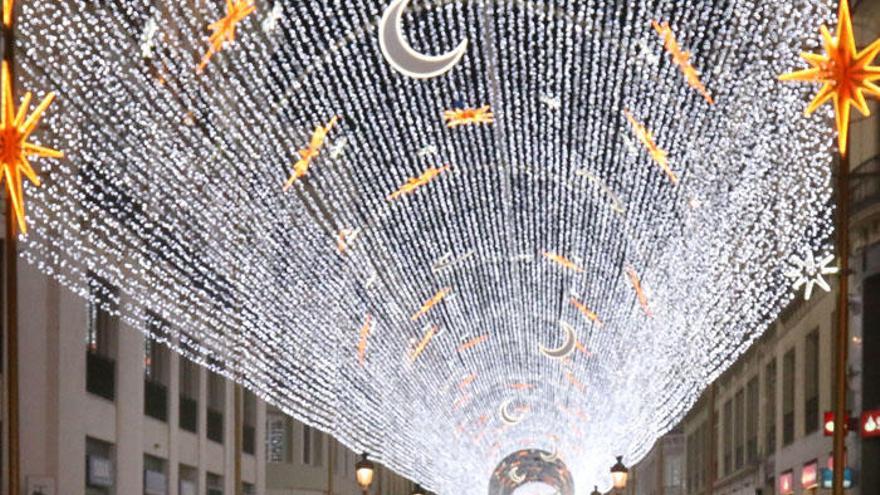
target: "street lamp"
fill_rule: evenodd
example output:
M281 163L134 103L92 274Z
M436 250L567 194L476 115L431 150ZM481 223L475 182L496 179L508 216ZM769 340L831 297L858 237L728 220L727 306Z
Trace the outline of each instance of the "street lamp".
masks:
M603 495L601 494L603 493L599 492L598 487L594 485L594 489L591 493L590 495Z
M626 488L628 474L628 470L622 461L622 456L617 456L617 461L615 465L611 467L611 473L613 485L616 490L621 490Z
M368 491L373 480L374 472L374 463L368 459L367 453L363 453L361 459L356 464L356 480L358 484L364 492Z

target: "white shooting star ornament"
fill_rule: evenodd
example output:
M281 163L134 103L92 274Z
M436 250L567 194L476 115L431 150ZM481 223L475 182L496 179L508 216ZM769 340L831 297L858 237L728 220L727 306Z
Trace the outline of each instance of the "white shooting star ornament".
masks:
M331 159L337 160L343 156L345 152L345 149L348 143L347 137L342 137L335 142L330 148L328 153Z
M561 100L557 97L544 94L539 98L540 102L546 106L552 111L559 110L561 107Z
M145 25L141 37L140 49L143 59L151 59L154 55L153 51L155 47L155 37L158 31L158 25L154 18L150 18Z
M283 6L281 0L276 0L272 8L261 23L261 27L265 34L269 34L277 29L279 22L283 15Z
M815 285L827 292L831 292L831 287L825 279L825 275L834 275L839 273L839 267L828 266L834 261L834 255L829 255L821 259L817 262L812 252L808 251L805 258L801 259L793 255L789 261L794 267L783 274L793 280L793 287L797 292L802 286L806 286L804 294L805 300L810 300Z
M439 151L436 145L427 145L418 150L417 155L418 157L422 158L434 155Z

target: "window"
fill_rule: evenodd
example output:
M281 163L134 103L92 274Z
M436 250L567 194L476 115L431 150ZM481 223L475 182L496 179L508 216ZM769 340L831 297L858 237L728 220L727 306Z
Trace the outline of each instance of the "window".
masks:
M746 462L749 464L756 462L758 457L758 431L759 397L759 383L757 377L753 377L748 383L746 389L746 423L745 427L746 431Z
M87 352L86 375L86 389L90 393L111 401L115 399L115 373L116 339L118 327L117 305L118 297L118 291L103 279L90 274L88 281L90 297L87 310L87 318L86 346Z
M194 433L198 432L198 406L200 375L200 367L189 359L185 357L180 356L179 377L180 398L179 409L179 425L181 429Z
M183 464L180 464L179 469L179 489L178 491L179 495L198 495L198 472L197 468Z
M724 439L722 447L723 449L723 467L724 475L727 475L731 473L733 469L732 457L733 441L733 404L732 399L728 399L724 405L724 418L723 416L724 428L723 433Z
M702 488L705 485L707 477L710 473L705 469L705 465L699 461L704 458L705 453L711 448L710 431L710 425L707 419L702 424L698 431L698 450L701 456L696 459L697 463L697 485ZM714 474L716 468L713 464L710 468Z
M207 438L218 443L223 443L224 439L224 417L223 413L225 406L225 396L226 380L220 375L212 371L208 371L207 407Z
M90 273L88 278L89 294L89 299L87 311L87 331L86 342L88 351L105 358L116 359L116 336L118 328L118 289L114 287L104 279Z
M168 486L166 467L166 461L162 459L148 455L144 455L144 486L143 491L144 495L164 495L168 493Z
M242 449L244 453L254 455L256 451L256 435L257 405L256 396L249 391L245 390L243 401L243 434Z
M678 490L682 483L682 461L681 457L675 456L670 456L665 463L665 471L664 475L665 493L672 493L678 491Z
M810 434L818 430L820 425L819 411L819 332L817 328L808 334L805 342L804 365L804 410L805 434Z
M312 461L312 430L310 426L303 424L303 429L302 430L303 434L302 453L302 463L306 465L311 465Z
M323 433L317 430L313 430L313 461L312 465L318 467L323 466L323 457L324 435Z
M168 411L168 400L167 395L170 364L170 352L167 346L161 343L157 339L164 339L168 331L168 323L153 315L148 315L147 335L144 340L144 368L145 372L144 403L145 415L163 421L167 421Z
M685 454L686 460L686 488L690 493L696 489L695 474L695 458L696 454L695 449L695 441L696 433L694 433L686 436Z
M266 412L266 436L267 462L276 464L283 463L288 463L291 461L290 436L289 419L283 414L275 410Z
M768 455L774 453L776 448L776 392L777 374L776 359L774 358L766 365L764 378L765 388L765 407L764 422L765 444L765 450Z
M212 473L207 473L206 477L207 495L223 495L224 491L223 486L223 477Z
M795 380L795 349L791 349L783 356L783 445L788 447L794 440Z
M735 469L737 470L742 468L744 464L745 453L744 444L744 390L740 389L735 395L734 410L734 427L735 463Z
M256 490L254 485L250 483L244 482L242 484L242 494L245 495L256 495Z
M714 446L715 451L712 453L713 457L718 455L718 448L721 444L719 442L720 434L720 430L719 432L721 421L713 421L711 427L711 438L710 436L711 441L710 445ZM711 473L712 477L716 477L719 473L718 463L716 460L715 464L711 468ZM720 410L714 410L713 412L715 418L720 418Z
M113 459L113 448L112 444L86 437L86 480L85 495L109 495L114 493L115 477Z

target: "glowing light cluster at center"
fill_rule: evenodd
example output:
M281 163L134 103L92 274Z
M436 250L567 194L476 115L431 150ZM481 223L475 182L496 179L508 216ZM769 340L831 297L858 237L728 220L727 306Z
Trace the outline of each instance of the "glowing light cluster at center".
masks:
M108 297L86 282L96 276L120 288L119 310L129 324L145 331L151 314L169 321L167 338L176 349L240 381L272 403L441 494L484 494L497 463L522 448L554 453L569 468L577 494L606 484L615 453L634 461L689 408L704 386L728 366L793 296L786 277L789 256L809 250L822 256L829 230L829 168L832 137L821 119L800 115L812 88L778 82L777 76L799 65L798 51L816 49L815 26L831 20L826 0L790 2L637 0L517 1L412 1L402 19L406 38L417 53L442 54L468 39L467 52L450 72L432 79L412 80L388 64L379 49L377 22L389 2L376 0L278 2L33 0L21 6L18 76L30 90L59 93L39 137L64 149L66 158L37 163L42 188L27 187L29 229L22 239L26 258L87 298Z

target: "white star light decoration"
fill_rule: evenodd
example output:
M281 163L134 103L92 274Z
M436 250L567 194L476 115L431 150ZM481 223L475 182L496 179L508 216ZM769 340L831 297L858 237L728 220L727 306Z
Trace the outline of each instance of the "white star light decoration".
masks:
M27 192L30 230L22 240L22 257L86 298L90 274L103 278L124 294L119 316L145 332L149 312L173 323L167 335L176 349L232 377L274 405L441 495L485 495L492 470L509 454L526 448L556 453L571 470L578 493L609 486L608 464L619 454L635 463L699 396L710 378L728 366L791 299L779 253L821 252L831 232L830 193L831 129L801 112L813 89L777 82L777 75L797 66L799 48L815 42L814 28L834 15L826 0L675 2L664 0L557 0L549 12L541 2L497 2L487 11L481 2L413 2L402 15L403 37L421 54L445 54L467 38L468 50L449 73L420 81L399 73L381 56L376 21L390 1L254 0L255 11L236 25L236 37L199 77L193 69L208 48L206 27L226 15L226 1L130 0L119 2L32 0L21 3L16 76L37 95L63 87L64 108L42 123L45 140L63 145L68 160L38 171L51 179ZM682 78L650 21L668 22L718 104L711 106ZM311 167L286 194L281 188L315 127L339 116L324 148L310 151ZM674 186L636 140L623 111L629 110L652 134L681 181ZM491 106L495 124L447 129L442 113L457 102L474 107ZM392 202L385 199L412 178L450 167ZM161 58L163 85L144 69L143 53ZM645 288L649 318L624 268L631 268ZM507 399L520 421L507 425L497 412ZM540 353L569 343L576 348L562 360ZM415 322L410 317L444 288L450 297L439 299ZM572 327L572 340L558 327L560 319Z
M839 267L829 266L835 259L833 254L823 257L817 262L811 250L806 255L803 259L793 255L790 260L793 268L785 272L785 276L792 279L794 291L798 291L805 286L804 295L805 300L810 300L815 285L827 292L831 292L831 287L825 279L825 275L835 275L839 273Z
M271 9L261 23L261 27L265 34L270 34L276 30L283 16L283 7L282 0L274 0L274 3Z

